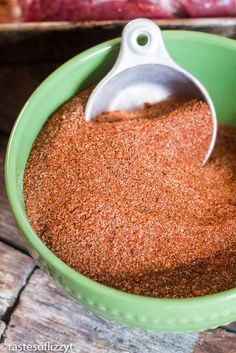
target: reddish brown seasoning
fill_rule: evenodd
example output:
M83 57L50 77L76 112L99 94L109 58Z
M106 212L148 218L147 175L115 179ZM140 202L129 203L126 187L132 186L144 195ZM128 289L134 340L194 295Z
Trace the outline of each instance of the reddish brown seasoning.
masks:
M186 102L174 100L146 107L142 110L129 113L119 112L102 114L96 122L88 123L84 121L84 105L90 90L77 95L54 113L40 133L32 149L26 169L24 183L25 203L32 226L48 247L64 261L78 271L91 278L112 287L137 294L160 297L187 297L214 293L234 287L236 282L236 128L220 125L216 148L210 161L203 168L200 162L204 157L210 140L211 128L211 117L206 103L194 100Z

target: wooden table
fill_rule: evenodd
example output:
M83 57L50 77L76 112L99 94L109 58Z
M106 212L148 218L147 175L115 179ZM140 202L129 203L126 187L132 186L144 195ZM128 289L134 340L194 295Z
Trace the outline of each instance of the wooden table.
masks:
M19 235L6 199L3 174L3 165L6 146L10 130L17 114L23 103L39 82L58 66L60 62L45 62L41 63L16 65L16 63L5 64L0 67L0 206L0 338L0 342L13 345L20 344L43 344L47 342L58 344L73 344L71 352L80 353L197 353L236 353L236 322L224 327L200 333L182 334L171 334L149 333L140 330L128 329L109 322L92 314L66 296L54 284L36 265L28 253ZM4 350L0 347L0 353Z

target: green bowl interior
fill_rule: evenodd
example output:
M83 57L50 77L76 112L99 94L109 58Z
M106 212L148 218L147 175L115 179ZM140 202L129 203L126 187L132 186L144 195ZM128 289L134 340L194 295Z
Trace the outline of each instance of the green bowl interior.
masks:
M23 179L25 166L33 143L43 125L51 114L55 110L79 90L99 81L109 70L112 66L118 53L120 43L120 39L115 39L88 50L69 61L48 77L33 94L24 107L13 129L8 147L6 162L6 183L9 200L18 225L30 245L43 257L46 262L54 261L57 267L62 273L67 271L67 275L71 275L76 280L84 280L88 284L104 290L111 290L76 273L52 254L44 245L33 231L27 219L24 207L23 196ZM218 120L226 124L236 125L236 101L235 97L236 87L236 42L216 36L192 32L168 31L163 33L166 45L173 58L183 67L194 75L206 86L215 104ZM184 309L181 305L185 302L189 311L191 304L212 300L218 298L220 302L226 297L230 298L236 294L236 288L216 295L196 299L168 300L168 304L179 305L179 310ZM110 291L115 295L125 296L133 301L136 296L126 294L115 290ZM142 300L163 302L163 299L157 299L138 297Z

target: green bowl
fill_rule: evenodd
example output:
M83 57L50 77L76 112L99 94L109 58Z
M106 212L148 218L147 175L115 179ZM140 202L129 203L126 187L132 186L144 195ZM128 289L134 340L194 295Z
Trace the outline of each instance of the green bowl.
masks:
M25 166L33 143L42 127L48 118L60 105L71 97L79 90L100 80L112 66L117 56L120 44L120 39L114 39L92 48L73 58L62 66L46 79L32 95L22 110L12 131L8 146L5 169L6 185L10 204L16 220L30 252L38 264L42 268L74 298L96 313L115 322L132 327L165 332L179 332L201 330L211 328L228 323L236 319L236 288L218 294L201 297L182 299L162 299L133 295L110 288L95 282L78 273L64 263L47 248L34 232L27 218L23 200L23 179ZM167 47L174 59L181 65L199 78L207 88L214 102L219 120L227 124L236 125L236 41L212 35L193 32L177 31L166 31L164 37Z

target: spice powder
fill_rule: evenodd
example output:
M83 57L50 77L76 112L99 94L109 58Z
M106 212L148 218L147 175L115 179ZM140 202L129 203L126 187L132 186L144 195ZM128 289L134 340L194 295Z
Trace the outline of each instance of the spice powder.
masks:
M132 112L122 112L104 113L93 122L85 122L84 109L90 90L84 90L57 110L44 126L34 144L26 168L24 182L24 196L28 216L34 229L46 245L61 259L80 273L106 285L132 293L158 297L187 297L211 294L236 286L236 128L220 125L217 142L212 158L205 166L200 165L210 143L212 120L206 103L195 100L188 101L174 100L146 106L142 109Z

